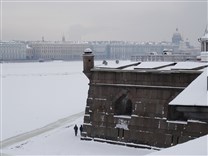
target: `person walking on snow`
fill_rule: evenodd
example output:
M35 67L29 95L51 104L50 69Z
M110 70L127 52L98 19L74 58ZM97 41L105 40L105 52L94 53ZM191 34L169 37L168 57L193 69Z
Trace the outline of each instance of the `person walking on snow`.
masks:
M82 124L79 129L80 131L80 136L82 133L83 129Z
M76 124L75 124L74 128L75 134L75 136L77 136L78 128Z

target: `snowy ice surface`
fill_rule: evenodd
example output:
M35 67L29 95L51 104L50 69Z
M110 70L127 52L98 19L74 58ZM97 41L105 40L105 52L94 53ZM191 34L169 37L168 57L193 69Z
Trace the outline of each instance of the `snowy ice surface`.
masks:
M2 128L3 140L10 137L38 128L62 118L66 117L71 115L85 110L88 86L88 80L82 72L82 62L46 62L42 63L6 63L2 64L2 122Z
M207 82L207 78L208 68L206 68L191 84L186 88L174 99L168 104L173 105L180 105L197 106L208 106L208 97Z

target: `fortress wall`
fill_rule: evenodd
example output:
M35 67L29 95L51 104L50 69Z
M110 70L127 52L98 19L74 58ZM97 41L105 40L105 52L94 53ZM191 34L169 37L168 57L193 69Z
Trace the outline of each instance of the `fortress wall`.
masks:
M159 147L167 147L207 134L208 130L208 123L177 122L168 122L168 115L169 111L168 103L172 100L200 74L196 72L186 72L182 73L178 72L174 73L150 72L140 72L112 71L96 71L92 71L92 76L90 80L90 85L84 119L84 130L83 137L100 138L110 140L141 144ZM116 115L116 111L115 102L123 96L132 102L132 110L131 115Z

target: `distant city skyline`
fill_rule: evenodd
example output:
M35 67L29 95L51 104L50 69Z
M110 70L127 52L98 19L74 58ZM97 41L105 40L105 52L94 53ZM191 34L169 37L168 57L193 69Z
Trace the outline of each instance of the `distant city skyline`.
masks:
M2 27L1 29L2 33L1 40L41 40L43 35L45 40L49 40L53 41L62 39L63 34L67 40L78 40L83 41L104 40L108 41L112 40L135 41L139 42L146 41L160 42L161 41L171 41L172 36L177 27L184 40L188 39L192 45L199 46L198 39L203 35L207 22L207 1L166 1L122 1L114 2L106 1L76 1L64 1L60 2L56 1L13 1L5 0L1 2L2 7L1 15Z

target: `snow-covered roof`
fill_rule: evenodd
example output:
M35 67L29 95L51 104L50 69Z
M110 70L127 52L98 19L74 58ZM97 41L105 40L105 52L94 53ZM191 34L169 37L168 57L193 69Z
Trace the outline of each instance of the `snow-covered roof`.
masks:
M171 105L175 105L192 106L208 106L208 90L207 86L208 76L208 68L205 68L201 74L186 88L174 99L168 104Z

